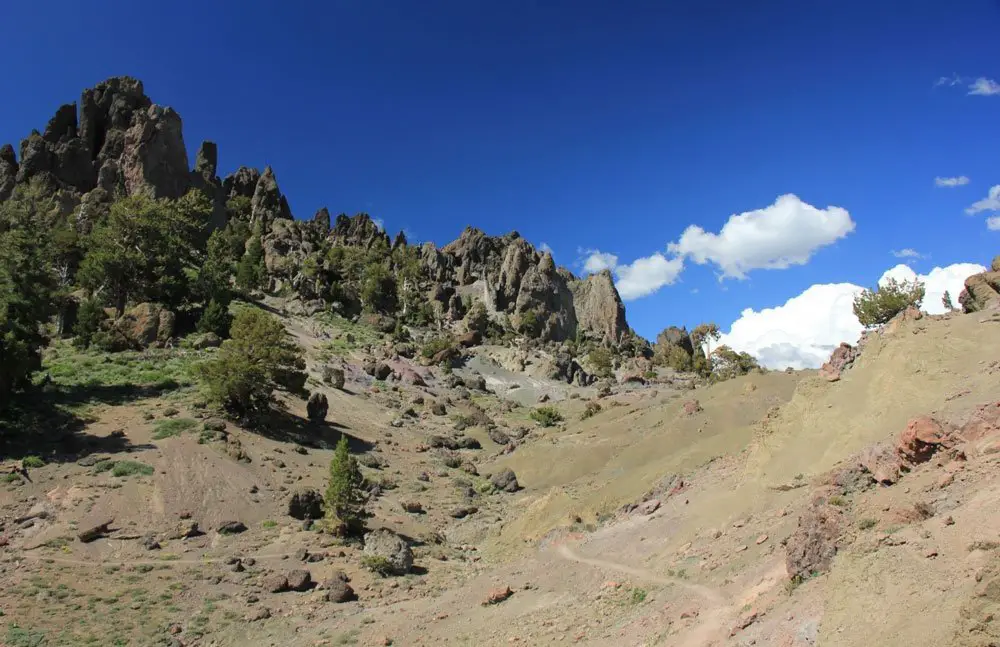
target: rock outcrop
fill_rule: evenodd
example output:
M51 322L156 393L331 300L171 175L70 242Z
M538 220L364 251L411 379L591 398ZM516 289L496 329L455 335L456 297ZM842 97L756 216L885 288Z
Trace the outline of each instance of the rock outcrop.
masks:
M969 276L965 281L965 286L958 299L963 311L967 313L990 310L1000 310L1000 256L996 256L993 260L989 271Z
M584 339L619 348L633 348L634 336L626 324L624 307L609 271L580 278L557 266L550 252L538 250L516 232L494 237L470 226L453 242L439 249L428 242L413 250L402 233L392 238L367 214L331 216L327 208L320 209L311 220L295 220L271 166L260 170L244 166L220 180L217 145L207 140L201 144L190 169L181 116L171 108L152 102L138 79L124 76L110 78L83 92L78 103L60 105L42 132L34 131L21 142L17 155L12 145L0 146L0 201L9 198L18 186L33 181L58 199L66 215L73 213L77 230L86 234L108 211L111 201L121 194L176 199L193 189L202 191L213 203L207 231L225 226L228 218L243 218L260 236L266 275L260 288L271 293L294 291L299 301L315 310L342 301L337 311L357 313L357 285L345 286L344 265L326 254L331 248L344 247L386 254L394 274L406 263L410 271L405 289L412 296L404 308L414 304L413 294L426 295L420 316L446 323L461 322L475 301L479 333L485 338L489 321L546 343ZM570 363L560 362L564 379L575 381L586 376ZM412 260L417 260L419 278L414 279ZM230 213L226 202L238 199ZM347 255L348 265L357 259Z

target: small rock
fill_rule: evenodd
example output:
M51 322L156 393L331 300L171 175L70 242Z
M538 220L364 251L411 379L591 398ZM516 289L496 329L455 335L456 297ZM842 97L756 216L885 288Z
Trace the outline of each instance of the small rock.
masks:
M643 515L649 515L656 511L660 507L661 503L658 499L650 499L643 502L636 508L636 513Z
M264 620L270 618L271 614L269 610L265 607L257 607L246 616L246 620L250 622L254 622Z
M247 526L243 523L239 521L226 521L219 525L217 529L217 533L225 535L242 533L247 530Z
M451 511L450 516L457 519L461 519L478 512L478 508L474 506L460 506Z
M161 548L160 544L154 535L148 534L144 536L142 545L145 549L150 550L157 550Z
M764 534L759 536L756 540L756 544L758 545L762 544L768 540L768 535Z
M267 592L272 593L280 593L289 590L289 584L287 576L279 573L273 573L264 577L260 582L261 588Z
M84 543L88 543L104 536L109 532L109 526L113 523L113 519L108 519L90 526L78 533L78 539Z
M492 589L483 603L484 606L498 604L506 600L513 595L513 592L509 586L504 586L498 587Z
M519 490L520 486L514 472L509 468L505 468L491 477L490 480L494 487L505 492L515 492Z
M405 512L413 514L423 514L424 510L421 503L414 501L407 501L401 503L401 507Z
M222 432L226 431L227 427L226 421L220 418L209 418L203 422L203 429L209 431Z

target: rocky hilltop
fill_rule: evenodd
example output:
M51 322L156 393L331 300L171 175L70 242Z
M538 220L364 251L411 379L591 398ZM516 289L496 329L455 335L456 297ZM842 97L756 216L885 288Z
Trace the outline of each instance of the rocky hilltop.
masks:
M309 309L359 309L338 285L350 280L329 263L331 248L395 255L410 263L407 288L418 293L417 301L433 304L429 324L448 325L464 318L474 304L481 303L489 319L503 329L512 329L545 343L585 339L619 349L635 337L626 323L624 306L608 271L579 279L515 232L494 237L468 227L457 240L439 249L431 243L411 247L402 232L392 239L366 214L332 216L324 207L310 219L295 218L271 168L259 169L243 166L221 179L218 174L218 151L213 141L201 143L191 169L180 116L174 109L153 103L137 78L113 77L83 92L79 102L60 106L41 133L36 130L21 142L18 155L10 144L0 147L0 201L10 198L18 187L33 184L56 199L63 213L82 234L90 230L117 197L143 195L156 199L177 199L194 190L204 193L213 204L206 231L223 228L234 219L244 220L262 245L266 272L261 290L273 294L294 292ZM384 314L395 315L407 304L397 304ZM398 278L403 274L402 260L392 267Z

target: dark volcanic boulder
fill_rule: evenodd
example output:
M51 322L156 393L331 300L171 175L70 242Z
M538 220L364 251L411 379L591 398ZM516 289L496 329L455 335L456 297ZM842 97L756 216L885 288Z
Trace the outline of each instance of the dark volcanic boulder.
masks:
M404 539L395 533L387 529L379 529L364 535L364 554L385 561L391 574L402 575L409 573L413 565L413 555L411 549Z
M324 509L324 502L323 497L319 491L314 489L302 489L293 493L289 501L288 508L288 514L293 518L301 520L312 519L319 519L323 517Z

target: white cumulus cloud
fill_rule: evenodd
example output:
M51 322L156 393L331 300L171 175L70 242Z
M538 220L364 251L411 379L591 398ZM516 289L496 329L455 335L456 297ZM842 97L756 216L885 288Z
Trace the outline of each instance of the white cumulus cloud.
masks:
M972 215L985 211L1000 211L1000 185L995 185L989 189L987 197L977 201L965 210L967 214Z
M941 176L935 178L935 184L937 187L952 188L969 184L971 179L966 176L948 177L939 177Z
M763 366L774 369L793 368L819 368L840 342L857 343L863 328L853 313L853 300L864 288L848 283L813 285L781 305L760 310L746 309L719 341L739 351L744 351L754 355ZM944 267L936 267L926 274L918 274L906 265L900 264L886 271L879 279L880 284L889 278L911 281L917 279L924 283L926 292L921 309L931 314L942 314L945 310L942 301L943 294L947 289L955 305L967 277L986 270L981 264L960 263Z
M813 285L782 305L757 311L746 309L719 341L738 351L745 351L756 357L763 367L775 369L790 367L795 369L816 368L828 359L832 351L842 342L856 343L863 329L852 311L854 298L863 288L849 283Z
M791 266L806 264L815 251L844 237L857 227L847 210L832 206L822 210L806 203L793 194L781 195L771 206L731 216L718 234L711 233L693 224L685 230L678 241L669 245L668 250L677 256L690 258L698 264L713 263L721 269L723 278L745 278L747 272L756 269L785 269Z
M587 273L596 273L606 269L614 270L617 266L618 262L618 257L613 254L601 252L598 250L586 250L587 256L584 261L584 271Z
M622 299L628 301L652 294L664 286L674 283L683 269L683 259L677 257L668 259L662 253L655 253L651 256L637 259L632 264L615 266L616 286Z
M1000 83L998 83L994 80L983 77L978 77L973 83L969 85L969 90L968 94L972 95L987 96L997 95L1000 94Z

